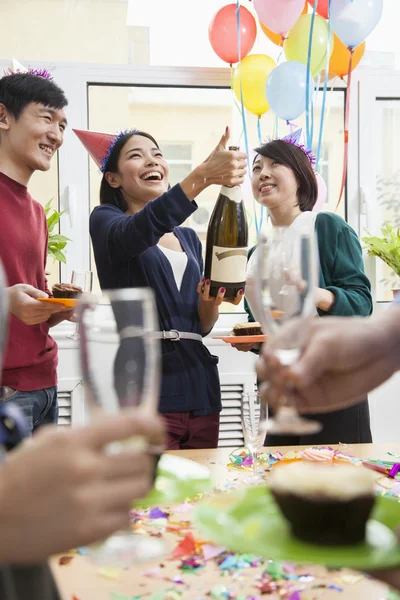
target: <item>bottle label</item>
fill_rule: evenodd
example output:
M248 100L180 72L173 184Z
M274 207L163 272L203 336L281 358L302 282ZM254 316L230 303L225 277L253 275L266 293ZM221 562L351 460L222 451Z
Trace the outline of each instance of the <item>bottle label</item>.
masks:
M242 201L242 196L241 187L239 186L230 187L226 186L222 186L220 192L220 194L224 195L226 197L230 200L238 204Z
M226 283L241 283L245 280L245 276L247 260L247 248L233 248L213 246L212 251L211 274L211 280Z

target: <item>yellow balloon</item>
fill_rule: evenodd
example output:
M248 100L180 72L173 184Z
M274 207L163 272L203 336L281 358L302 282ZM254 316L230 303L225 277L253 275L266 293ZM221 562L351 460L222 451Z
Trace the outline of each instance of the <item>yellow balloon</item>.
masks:
M301 16L291 30L289 31L288 36L284 43L284 50L287 60L297 61L307 66L309 40L312 15L308 14ZM313 31L310 69L314 79L321 70L325 67L328 47L328 22L322 17L316 14ZM332 33L329 46L331 55L332 52L334 40Z
M265 113L269 110L269 106L266 96L266 85L270 72L275 68L276 64L273 59L266 55L262 54L253 54L245 57L236 67L233 76L232 87L239 101L240 101L240 83L242 87L243 101L245 108L254 114L259 116Z

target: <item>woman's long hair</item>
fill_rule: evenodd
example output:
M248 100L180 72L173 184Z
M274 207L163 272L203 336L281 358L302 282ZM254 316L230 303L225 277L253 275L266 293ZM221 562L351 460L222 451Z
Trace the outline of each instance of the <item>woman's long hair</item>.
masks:
M124 212L128 211L128 207L120 189L110 186L105 176L107 172L118 173L118 163L122 149L129 139L134 136L140 136L145 137L152 141L158 149L159 146L155 139L149 134L145 132L137 130L133 130L121 135L113 147L106 162L100 188L100 204L110 204L117 207Z
M312 210L317 200L318 194L318 187L315 174L309 159L303 150L297 146L289 142L282 140L273 140L262 145L254 150L258 154L268 158L291 169L295 176L298 184L297 197L300 210L303 212Z

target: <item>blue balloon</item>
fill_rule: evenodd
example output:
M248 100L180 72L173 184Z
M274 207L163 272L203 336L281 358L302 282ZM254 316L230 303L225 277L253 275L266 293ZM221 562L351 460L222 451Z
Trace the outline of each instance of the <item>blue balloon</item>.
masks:
M288 61L279 65L273 69L268 78L266 86L266 96L271 109L277 116L288 121L294 120L304 113L306 108L307 67L302 63L295 61ZM309 99L311 103L314 86L314 82L310 73L308 74L309 82Z
M383 0L331 0L331 11L330 16L332 29L342 42L347 46L352 48L362 43L373 30L381 18L383 7Z

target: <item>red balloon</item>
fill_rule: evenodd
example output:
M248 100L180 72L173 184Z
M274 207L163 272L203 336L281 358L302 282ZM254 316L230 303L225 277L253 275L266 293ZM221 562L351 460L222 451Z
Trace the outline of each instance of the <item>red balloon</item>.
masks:
M241 53L239 59L238 48L238 34L236 8L236 4L229 4L218 11L213 18L209 26L209 39L212 47L215 52L221 59L229 64L235 63L244 58L251 50L255 42L257 31L257 27L255 19L248 9L240 5L240 45Z
M319 15L326 19L328 18L328 0L318 0L318 5L316 11ZM313 7L314 7L315 0L308 0L309 4Z

